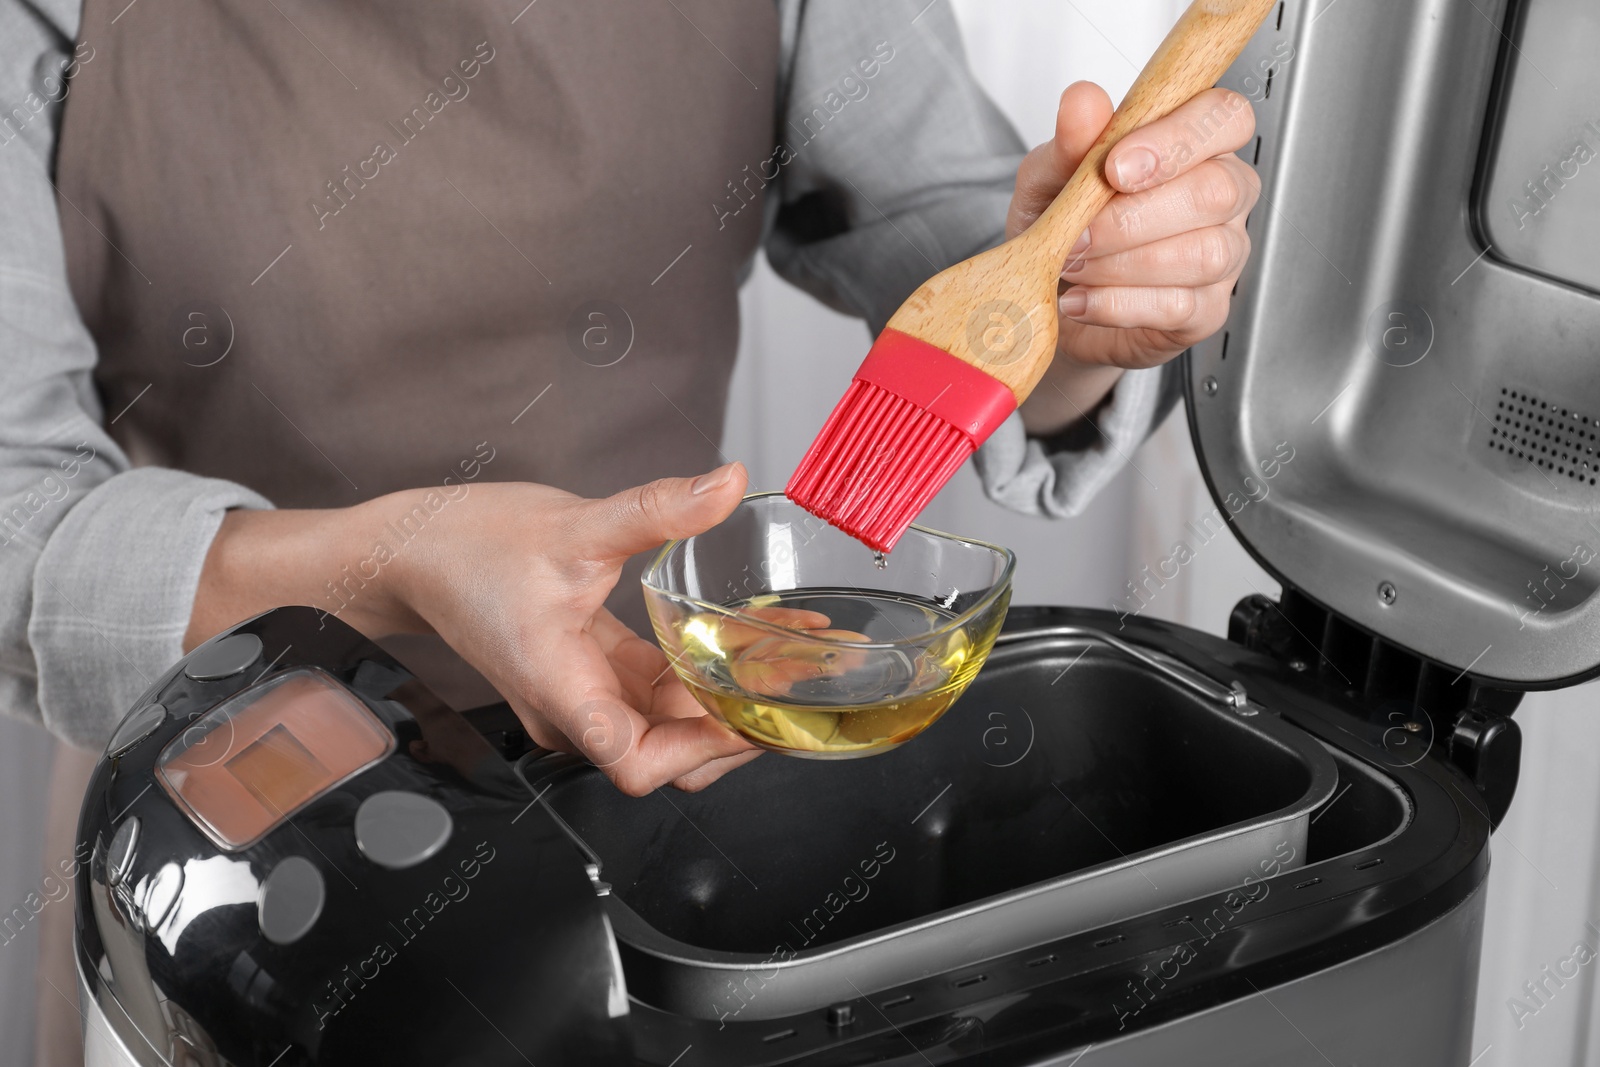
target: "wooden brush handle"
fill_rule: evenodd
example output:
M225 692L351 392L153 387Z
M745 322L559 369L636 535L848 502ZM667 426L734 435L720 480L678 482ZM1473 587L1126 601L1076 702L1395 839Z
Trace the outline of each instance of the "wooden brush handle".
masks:
M1143 69L1105 129L1050 207L1018 239L1034 248L1035 254L1047 261L1044 267L1058 273L1071 247L1117 193L1105 178L1105 164L1111 149L1129 133L1167 115L1213 85L1234 62L1278 0L1194 0Z
M1003 245L941 272L913 294L889 322L889 327L931 343L1008 385L1020 404L1032 391L1054 357L1058 330L1057 283L1070 248L1117 192L1103 177L1108 153L1126 134L1169 114L1212 85L1228 69L1279 0L1194 0L1143 69L1104 131L1054 201L1026 231Z

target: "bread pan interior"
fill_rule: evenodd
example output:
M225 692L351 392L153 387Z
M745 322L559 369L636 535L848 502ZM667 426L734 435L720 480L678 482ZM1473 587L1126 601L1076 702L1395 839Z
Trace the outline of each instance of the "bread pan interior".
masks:
M766 755L695 795L662 790L640 799L621 795L600 773L561 756L524 764L524 775L597 860L612 896L613 918L635 996L706 1015L709 990L739 971L788 972L783 995L767 992L759 1016L827 995L847 977L868 991L1239 885L1269 856L1292 850L1291 866L1304 861L1310 813L1331 795L1339 775L1331 755L1310 737L1267 711L1244 716L1092 641L1054 638L1002 646L959 704L918 740L884 756L822 763ZM813 963L830 964L803 982L798 973Z

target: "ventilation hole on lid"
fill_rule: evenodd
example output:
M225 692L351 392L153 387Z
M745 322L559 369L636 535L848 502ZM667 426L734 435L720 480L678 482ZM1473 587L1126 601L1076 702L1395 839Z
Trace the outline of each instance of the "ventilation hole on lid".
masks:
M1048 965L1056 962L1058 957L1052 954L1034 959L1026 962L1025 967L1030 968L1035 968Z
M1169 928L1191 923L1191 916L1185 915L1180 917L1163 923L1163 928Z
M1262 137L1258 136L1255 143L1254 153L1252 163L1253 167L1259 165L1262 143Z
M1125 940L1125 936L1118 934L1098 941L1093 944L1095 948L1104 947L1118 943Z
M1228 350L1231 333L1225 331L1220 358L1225 361L1227 357Z
M964 988L976 985L987 981L987 974L977 974L964 979L959 980L953 983L953 988Z
M1293 888L1298 889L1305 889L1320 884L1322 880L1320 877L1316 877L1298 884Z
M1380 865L1385 861L1380 857L1355 866L1354 870L1359 871L1363 871Z
M796 1036L797 1031L793 1028L777 1032L764 1036L762 1040L766 1043L772 1043L788 1039Z
M898 998L885 1002L880 1005L880 1009L886 1010L901 1006L912 1002L915 998L911 995L905 995Z
M1274 68L1269 68L1266 75L1263 97L1264 101L1270 98L1274 74Z
M1529 462L1539 469L1582 483L1590 481L1595 468L1587 458L1597 455L1596 443L1600 443L1600 417L1585 415L1580 407L1544 398L1507 386L1500 386L1494 416L1481 416L1489 424L1488 443L1491 449ZM1548 485L1543 477L1538 482Z
M1275 28L1277 31L1281 31L1286 3L1280 3L1277 14L1277 19Z

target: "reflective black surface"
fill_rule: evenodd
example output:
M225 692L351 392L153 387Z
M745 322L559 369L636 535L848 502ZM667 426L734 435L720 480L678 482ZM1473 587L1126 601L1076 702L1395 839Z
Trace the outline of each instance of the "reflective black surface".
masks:
M616 998L612 968L617 955L582 854L476 730L441 707L375 648L312 611L288 609L249 622L281 669L317 662L351 686L397 734L392 757L314 803L244 854L221 854L149 780L154 755L193 717L254 679L197 684L175 669L146 694L173 709L167 725L98 769L81 819L84 838L98 847L78 882L80 965L110 1021L131 1045L137 1027L161 1043L160 1055L241 1064L667 1064L1028 1063L1166 1023L1397 944L1468 902L1486 875L1488 822L1465 778L1444 760L1395 750L1362 709L1275 661L1191 630L1138 620L1117 633L1213 674L1240 680L1268 713L1334 749L1348 788L1312 822L1306 868L1262 882L1270 890L1238 911L1222 893L864 997L844 988L831 1008L764 1022L694 1020ZM1088 812L1141 846L1140 825L1192 826L1226 816L1244 788L1192 799L1176 753L1187 744L1209 759L1205 734L1162 736L1137 713L1139 679L1122 676L1093 717L1104 738L1085 736L1083 770L1121 758L1147 760L1173 779L1119 817L1111 805ZM429 796L449 813L454 832L436 855L404 871L380 867L361 854L352 828L363 800L389 789ZM327 896L312 925L292 944L274 945L259 929L261 879L295 855L317 866ZM691 851L666 849L631 890L642 909L682 917L700 870ZM1053 833L1077 817L1059 811L1053 823L1023 809L994 820L1016 862L1043 877L1064 861ZM908 749L878 788L926 802L942 781ZM1018 608L1007 625L1012 632L1065 624L1117 627L1105 612ZM110 837L132 817L142 826L128 874L116 888L105 883ZM819 766L767 756L703 796L735 798L766 771L803 773ZM957 704L940 729L991 714L1008 698L1027 706L997 675L987 697ZM815 856L771 840L774 877L812 878ZM970 896L989 888L978 841L949 885ZM1026 779L1029 758L991 736L986 758ZM1186 946L1203 948L1153 995L1145 981ZM692 834L692 808L656 822L668 838ZM979 818L985 799L976 797L971 813L933 806L922 818ZM846 837L867 832L835 801L834 816ZM1263 766L1262 793L1294 786ZM628 802L639 811L684 800L666 795ZM803 819L809 797L802 781L787 793ZM1461 940L1453 966L1466 966L1476 941ZM1390 1001L1396 991L1374 987L1370 1007ZM1218 774L1250 774L1256 765L1227 765Z
M214 1055L238 1065L296 1064L611 1063L627 1058L628 1031L611 1017L617 1003L609 941L600 907L577 850L480 735L427 693L393 660L340 623L309 608L270 612L239 627L265 648L255 667L217 679L194 679L178 664L139 703L158 699L170 712L161 727L97 768L80 820L81 838L99 845L78 880L80 968L124 1042L138 1048L136 1028L153 1039L153 1063ZM383 761L319 797L246 850L227 854L212 844L154 781L153 761L196 717L259 679L270 661L272 674L317 665L354 691L396 736L395 750ZM364 800L388 792L405 793L446 814L453 831L435 850L399 870L373 862L359 848L353 824ZM125 874L114 887L108 884L109 842L137 821L139 831Z

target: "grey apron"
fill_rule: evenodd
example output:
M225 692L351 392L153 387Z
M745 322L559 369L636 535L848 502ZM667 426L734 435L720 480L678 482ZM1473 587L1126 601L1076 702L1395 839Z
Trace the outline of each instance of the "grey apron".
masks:
M340 507L396 490L466 479L539 481L590 497L715 466L738 331L737 277L759 242L760 207L730 216L717 206L771 150L778 43L775 4L748 0L511 0L493 3L428 0L203 0L190 4L86 0L81 37L97 54L78 74L64 112L57 167L70 282L100 351L95 376L114 435L135 459L244 483L283 507ZM633 566L613 596L614 609L637 629L646 624Z

